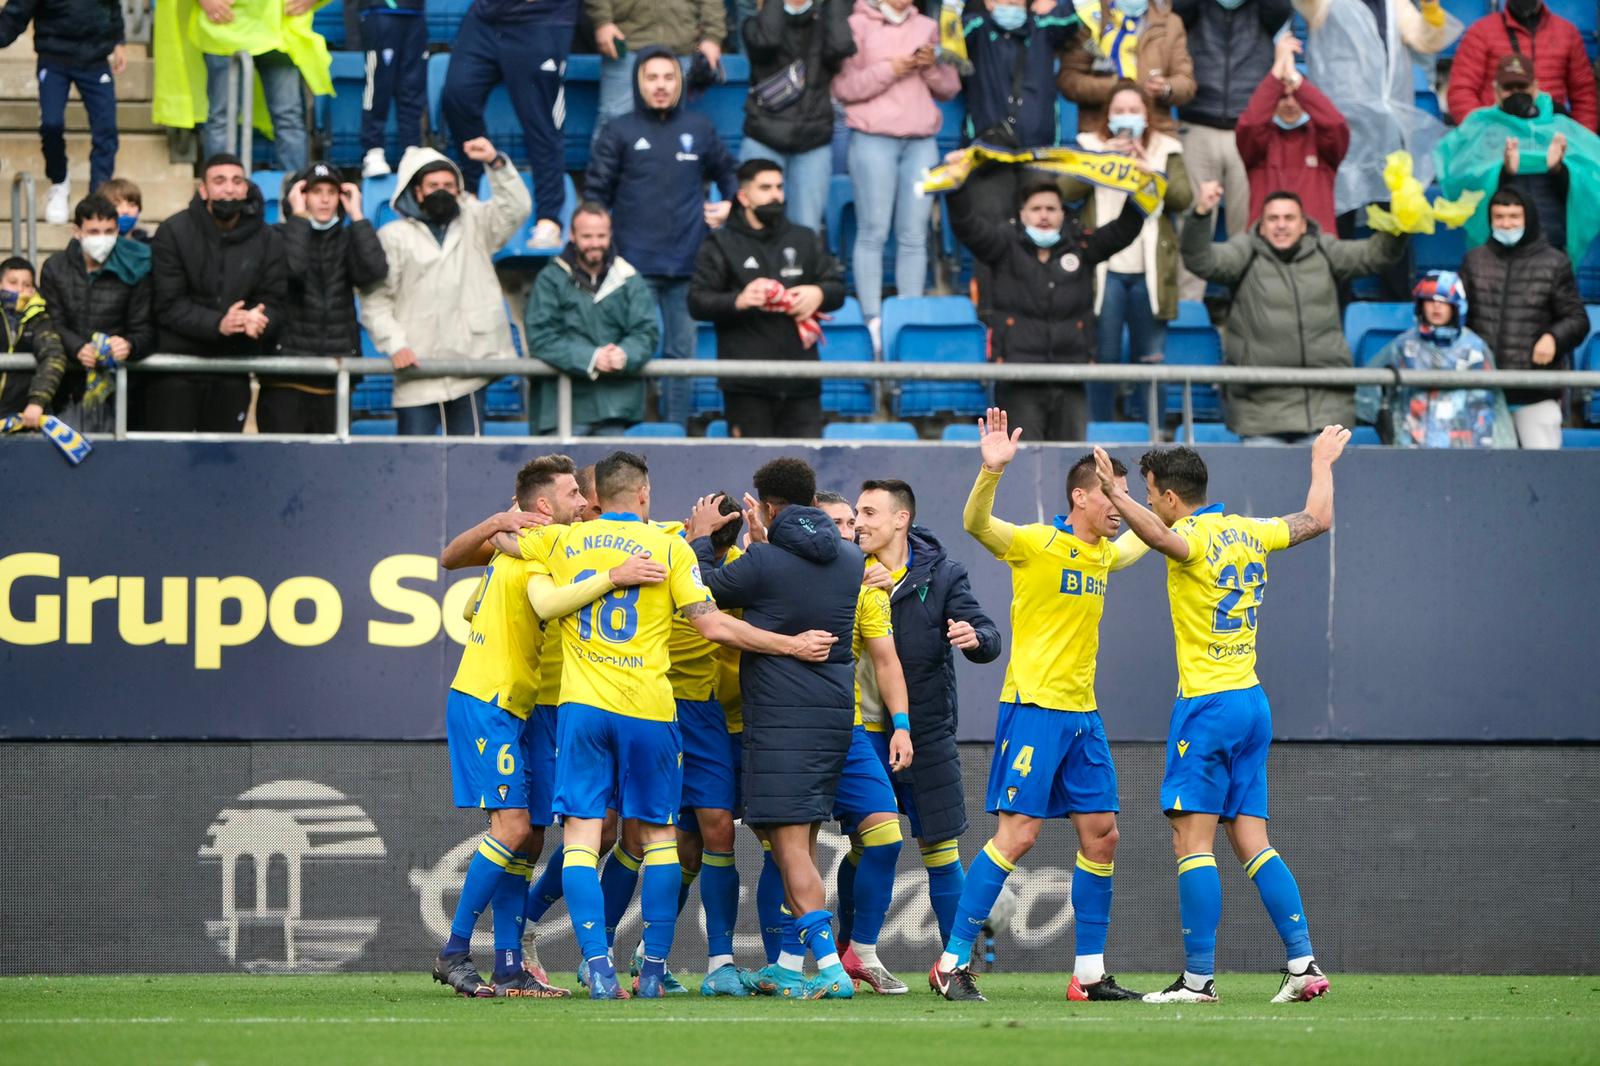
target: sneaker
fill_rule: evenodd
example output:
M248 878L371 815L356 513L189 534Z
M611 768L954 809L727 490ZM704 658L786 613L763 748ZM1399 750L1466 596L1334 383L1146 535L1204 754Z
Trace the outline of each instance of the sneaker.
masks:
M537 947L538 934L536 929L530 927L525 934L523 942L524 962L523 967L526 972L532 975L542 983L549 984L549 977L538 956Z
M854 997L854 982L841 964L835 964L821 970L818 975L805 983L803 997L808 1000L829 999L849 999Z
M841 963L845 971L851 978L862 982L876 994L883 995L900 995L908 993L908 987L878 962L869 966L860 959L851 946L841 956Z
M929 984L933 991L949 1001L969 1001L986 1002L986 998L979 991L976 980L968 965L961 966L949 971L941 971L936 963L929 973Z
M1214 980L1208 978L1202 988L1198 990L1188 987L1181 973L1171 985L1159 992L1146 994L1142 999L1147 1003L1214 1003L1218 1001Z
M687 995L689 990L667 969L661 981L666 995ZM642 941L636 947L630 963L630 975L637 978L641 975L643 963ZM634 987L638 992L638 982L635 980Z
M363 158L361 171L363 178L373 178L386 176L391 173L391 169L386 159L384 149L380 147L374 147L366 152Z
M727 996L734 997L746 997L752 995L754 990L746 980L746 973L731 964L724 964L705 976L700 988L700 994L705 997Z
M432 973L433 979L467 998L492 998L495 994L493 986L483 980L468 953L437 957Z
M528 247L535 249L555 249L561 247L561 227L556 221L549 219L540 219L535 226L528 242Z
M1071 980L1066 997L1068 1001L1082 1001L1095 1002L1144 1000L1144 994L1121 987L1113 975L1105 974L1101 980L1085 985L1075 975Z
M1295 974L1286 969L1282 971L1284 977L1279 992L1271 999L1272 1003L1306 1002L1325 995L1331 986L1313 958L1303 973Z
M774 964L770 964L757 973L757 990L760 994L784 998L799 999L805 996L807 982L803 973Z
M622 986L615 974L608 976L593 970L585 964L580 967L585 976L585 983L591 1000L626 1000L632 998L628 989Z
M66 224L70 217L70 184L66 182L50 185L45 207L44 220L47 224L57 225Z
M496 981L493 987L493 995L502 998L568 998L573 993L568 989L551 985L525 969L504 981Z

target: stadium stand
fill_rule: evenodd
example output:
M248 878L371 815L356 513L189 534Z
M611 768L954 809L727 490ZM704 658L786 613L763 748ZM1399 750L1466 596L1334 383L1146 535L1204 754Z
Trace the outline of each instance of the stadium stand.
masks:
M986 333L967 297L927 296L914 298L894 297L883 301L882 342L886 362L985 362ZM988 404L988 390L979 382L907 381L900 385L894 409L899 418L924 417L939 414L980 415Z
M641 438L682 438L688 436L684 426L675 422L662 422L649 421L638 423L629 427L623 432L623 436Z
M824 425L822 439L827 440L877 441L915 441L919 439L916 427L908 422L897 421L893 422L831 422Z
M1351 349L1354 366L1365 366L1392 339L1414 325L1416 311L1411 303L1354 302L1345 309L1344 330Z
M824 339L818 350L820 358L827 362L874 362L874 354L871 339L856 298L851 296L824 326ZM873 381L858 379L836 379L823 381L822 404L824 412L831 415L870 416L877 412L877 399Z
M1222 338L1211 321L1204 304L1197 301L1180 301L1177 318L1169 324L1164 360L1170 365L1221 366L1223 361ZM1213 385L1196 385L1191 388L1193 413L1196 420L1213 421L1222 418L1220 393ZM1183 403L1183 385L1166 385L1164 389L1164 407L1167 412L1181 411ZM1136 391L1141 402L1143 392Z
M1086 434L1088 442L1095 443L1124 444L1151 444L1149 428L1147 424L1142 422L1090 422L1087 426Z
M974 443L981 439L978 427L974 424L965 422L948 424L942 429L941 440L947 442Z

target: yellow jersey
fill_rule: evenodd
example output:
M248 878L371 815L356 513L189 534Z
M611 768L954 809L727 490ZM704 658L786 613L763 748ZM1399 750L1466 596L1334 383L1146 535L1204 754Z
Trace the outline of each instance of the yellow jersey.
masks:
M1168 590L1174 628L1180 698L1254 687L1259 683L1255 673L1257 616L1267 580L1266 557L1271 552L1289 547L1289 526L1282 518L1260 519L1222 513L1223 504L1213 504L1179 520L1172 528L1189 546L1189 558L1183 563L1168 559Z
M693 625L679 613L673 617L668 649L670 663L668 676L675 700L706 701L716 697L718 687L719 645L705 639ZM682 540L683 524L678 522L655 524L665 532Z
M889 595L882 589L862 585L858 593L852 636L852 654L858 666L858 672L854 687L855 705L854 725L863 725L862 704L862 690L859 674L859 666L866 653L866 640L893 636L892 615Z
M863 658L858 655L856 666L856 689L858 722L869 732L886 732L885 716L886 710L877 682L874 664L869 656ZM907 574L909 566L905 565L891 572L896 589ZM880 562L876 557L869 554L865 560L867 570ZM858 621L860 603L858 598Z
M740 649L720 644L717 650L719 668L718 679L718 697L723 708L730 734L741 734L743 730L742 709L742 698L740 688ZM731 546L721 565L729 565L744 553L736 546ZM726 613L742 619L742 610L731 610Z
M560 620L564 651L560 703L584 703L616 714L656 721L675 721L675 703L668 675L668 649L675 610L713 600L701 580L694 554L683 540L631 514L606 514L596 520L564 528L564 533L549 544L544 562L557 585L570 585L625 562L631 556L645 550L669 571L665 583L617 589Z
M1010 545L1000 557L1011 569L1013 592L1011 611L1012 647L1000 701L1021 702L1056 710L1086 712L1098 710L1094 687L1101 622L1109 573L1118 559L1118 548L1107 538L1092 544L1076 537L1064 517L1058 515L1052 524L1030 524L1016 527Z
M527 595L528 579L534 570L525 559L513 558L497 552L491 559L475 591L471 608L471 628L451 687L526 720L536 702L541 682L541 656L547 643L544 625L532 608ZM544 527L530 532L527 542L538 551L553 537L548 531L557 527Z
M548 638L544 642L539 671L539 683L536 705L554 707L560 704L560 690L563 672L564 643L559 634L558 623L546 623Z

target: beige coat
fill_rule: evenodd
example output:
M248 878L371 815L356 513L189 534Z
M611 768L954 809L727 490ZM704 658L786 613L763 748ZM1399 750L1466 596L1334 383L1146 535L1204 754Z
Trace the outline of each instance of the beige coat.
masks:
M463 188L459 216L449 226L442 245L418 216L410 187L413 177L423 165L448 159L431 148L408 147L397 171L396 191L391 202L400 217L384 225L378 234L390 267L384 283L361 298L361 318L377 350L386 356L410 347L424 368L430 359L488 359L515 355L500 284L491 257L529 218L533 207L530 195L513 165L486 168L492 197L484 202ZM396 380L393 396L394 407L414 407L460 398L488 384L488 378L433 377Z
M1197 84L1183 19L1173 13L1167 0L1152 0L1138 42L1137 67L1142 81L1147 71L1160 70L1171 87L1169 98L1156 101L1151 121L1152 128L1166 132L1176 132L1177 124L1171 113L1172 107L1182 107L1195 97ZM1078 105L1079 132L1097 131L1102 127L1116 78L1111 73L1097 73L1094 68L1099 53L1096 44L1081 27L1078 36L1061 52L1057 85L1062 95Z

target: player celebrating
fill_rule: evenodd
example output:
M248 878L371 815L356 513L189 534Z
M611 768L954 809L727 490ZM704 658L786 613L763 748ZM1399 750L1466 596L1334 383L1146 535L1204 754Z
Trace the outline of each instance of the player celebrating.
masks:
M1186 962L1185 971L1168 988L1145 997L1148 1002L1216 1002L1214 954L1221 909L1221 887L1213 849L1219 819L1284 942L1288 959L1283 982L1272 1002L1308 1001L1326 993L1330 984L1315 962L1299 888L1288 866L1269 843L1266 767L1272 732L1269 705L1254 671L1258 612L1267 578L1266 555L1311 539L1330 529L1333 521L1333 466L1350 438L1350 431L1336 425L1325 427L1312 446L1312 479L1303 511L1266 521L1226 513L1222 503L1207 505L1207 470L1199 454L1186 447L1152 450L1140 458L1151 510L1138 505L1113 475L1114 464L1100 448L1095 450L1096 470L1103 489L1139 539L1168 557L1168 589L1177 653L1179 688L1171 719L1160 802L1172 824Z
M969 966L972 947L1009 873L1036 842L1043 820L1069 816L1080 844L1071 890L1078 942L1068 1000L1135 1000L1141 995L1121 987L1104 968L1104 949L1109 927L1119 804L1115 768L1093 690L1100 624L1109 573L1142 557L1142 545L1129 552L1111 540L1120 525L1109 498L1098 489L1094 458L1087 456L1075 463L1066 479L1071 511L1048 524L1014 526L992 516L994 496L1003 471L1016 454L1022 429L1008 432L1006 411L991 408L980 423L982 466L963 515L964 526L986 549L1011 567L1013 648L1001 696L986 807L998 816L997 832L971 864L947 948L928 975L932 989L950 1000L983 1000Z
M570 916L588 969L590 998L625 999L606 945L604 907L597 869L603 818L612 807L643 844L641 904L645 927L639 996L662 997L665 962L674 936L680 876L673 825L682 794L681 747L668 671L667 647L674 610L679 610L708 639L763 653L820 661L828 656L834 637L820 630L789 637L764 631L719 612L702 582L692 553L684 542L648 522L651 494L646 462L632 453L615 452L596 464L596 492L604 511L600 518L546 537L523 534L517 543L523 557L546 569L559 588L583 584L595 574L641 554L660 560L668 573L663 583L621 589L560 621L567 655L564 663L554 809L564 824L563 888ZM559 616L536 595L533 606L546 620Z

